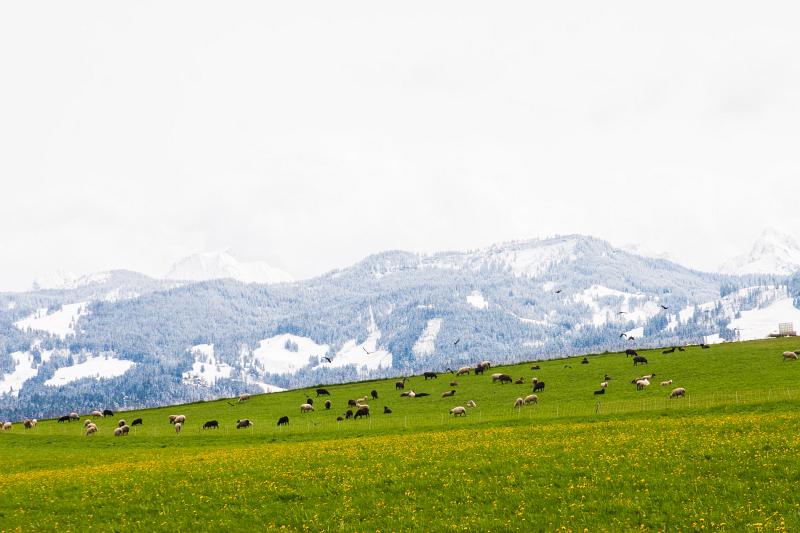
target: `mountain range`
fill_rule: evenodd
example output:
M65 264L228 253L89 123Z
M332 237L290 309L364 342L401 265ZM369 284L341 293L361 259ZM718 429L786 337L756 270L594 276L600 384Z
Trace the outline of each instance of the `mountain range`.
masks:
M162 280L127 271L113 271L72 279L56 288L0 294L0 411L13 416L47 416L69 409L138 407L213 398L243 392L272 391L324 383L400 375L467 364L484 359L506 362L560 357L576 353L636 347L758 338L777 330L779 322L800 322L800 278L782 272L738 275L698 272L667 260L630 253L593 237L575 235L500 244L477 250L424 255L395 250L372 255L354 265L307 280L290 282L284 272L240 262L226 252L194 256L176 264ZM781 247L764 242L749 257L763 265L794 248L794 242Z

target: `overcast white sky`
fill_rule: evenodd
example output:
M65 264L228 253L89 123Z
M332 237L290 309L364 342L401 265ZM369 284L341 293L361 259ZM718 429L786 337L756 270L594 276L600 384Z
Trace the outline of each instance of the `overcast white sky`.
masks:
M33 278L60 269L78 274L121 267L161 276L176 259L193 252L231 248L244 260L267 259L300 279L351 263L386 248L425 251L472 248L506 240L577 232L599 236L615 243L640 242L698 268L714 268L730 256L746 251L765 225L795 234L800 230L800 36L795 2L395 2L191 2L7 2L0 5L0 290L28 288Z

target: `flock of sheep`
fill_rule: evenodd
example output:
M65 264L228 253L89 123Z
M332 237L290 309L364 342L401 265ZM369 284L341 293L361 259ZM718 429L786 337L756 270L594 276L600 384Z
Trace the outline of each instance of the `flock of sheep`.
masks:
M337 422L370 416L370 407L367 403L368 399L378 400L378 391L373 389L370 394L356 399L348 399L348 409L341 415L336 418ZM539 396L535 393L544 391L546 383L535 377L531 379L532 393L514 400L513 407L519 409L532 404L538 404ZM92 411L84 422L84 434L88 436L97 433L99 429L94 419L115 416L111 410ZM459 376L474 374L479 376L492 366L489 361L482 361L474 367L466 366L456 370L446 369L452 374ZM143 420L136 417L129 426L124 419L119 420L113 431L114 437L128 436L132 426L143 425ZM400 396L407 398L422 398L431 394L405 389L407 377L395 382L395 390L402 390ZM477 407L475 400L469 400L463 405L459 405L449 409L449 414L455 417L467 416L467 409ZM514 380L508 373L492 373L491 382L503 384L509 383L524 384L525 380L521 378ZM651 385L651 381L657 374L651 373L634 378L630 383L636 386L636 390L643 390ZM180 434L186 422L186 415L169 415L168 420L174 427L176 434ZM299 407L301 415L315 411L314 400L309 397ZM647 363L646 358L640 356L633 350L626 350L626 356L633 356L634 366ZM595 395L605 394L612 377L605 374L599 390L594 391ZM687 394L685 387L675 387L669 394L670 399L683 397ZM253 428L254 422L249 419L238 419L236 423L236 429ZM59 418L58 422L80 421L80 417L76 411ZM209 420L202 425L202 429L217 429L221 426L217 420ZM32 429L36 427L38 419L23 419L22 424L25 429ZM798 355L794 352L783 352L783 360L798 360ZM5 431L13 429L12 421L0 422L0 429ZM423 376L425 380L438 379L438 372L425 372ZM457 390L452 388L441 393L442 398L454 397ZM280 416L277 426L286 426L290 423L288 416ZM317 388L316 397L332 395L327 389ZM252 397L248 394L243 394L238 397L238 403L246 402ZM660 386L667 387L673 385L673 379L660 381ZM327 398L323 405L326 410L330 410L333 404ZM391 414L393 410L388 406L384 406L383 414ZM454 387L458 385L458 381L452 380L449 386ZM531 370L540 370L540 365L532 365ZM584 357L580 364L589 364L589 360Z

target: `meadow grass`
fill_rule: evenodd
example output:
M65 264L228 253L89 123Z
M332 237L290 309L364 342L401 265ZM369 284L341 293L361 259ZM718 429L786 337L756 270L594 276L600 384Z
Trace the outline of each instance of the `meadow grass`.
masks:
M44 421L28 432L19 426L0 434L0 530L256 530L282 527L293 530L416 531L463 530L573 531L676 530L800 530L800 501L794 489L800 475L798 424L800 420L800 362L782 362L781 351L799 347L793 339L724 344L662 356L661 350L642 351L650 365L636 368L624 354L591 355L587 366L577 358L538 362L542 369L532 372L530 363L499 369L527 380L525 385L491 383L491 377L440 375L438 381L412 377L405 388L432 393L426 398L400 398L392 380L329 386L334 409L326 412L316 400L317 411L301 416L299 407L311 389L257 396L241 405L224 400L123 413L99 423L99 434L83 437L82 424ZM336 422L348 399L367 395L373 387L380 394L369 420ZM538 405L514 410L514 398L530 394L533 375L547 383ZM145 424L125 439L110 436L118 418L142 417ZM479 404L463 418L449 418L448 409L472 399ZM652 371L657 374L649 388L637 392L629 380ZM186 414L185 431L176 435L166 415ZM613 377L607 393L598 399L593 394L606 372ZM234 430L235 419L248 417L256 421L253 429ZM455 398L440 398L451 379L459 380ZM688 397L670 400L667 393L675 386L687 387ZM221 430L200 430L207 419L220 420ZM275 427L278 416L290 415L289 428ZM659 387L661 379L673 379L673 387ZM381 414L383 404L392 407L392 415Z

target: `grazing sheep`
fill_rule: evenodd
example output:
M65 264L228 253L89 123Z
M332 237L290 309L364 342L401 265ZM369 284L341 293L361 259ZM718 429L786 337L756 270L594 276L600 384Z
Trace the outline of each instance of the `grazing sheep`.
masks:
M442 393L441 396L443 398L447 397L451 397L455 395L456 394L456 390L450 390L452 391L447 391Z
M630 356L638 356L638 352L637 354L636 350L630 349L626 349L625 354L626 354L626 358Z
M469 400L466 404L466 405L468 408L472 408L476 407L476 402L473 400Z
M485 369L487 369L491 367L491 362L487 360L485 360L480 363L480 365Z
M127 425L125 425L118 429L121 429L122 433L123 436L127 436L130 430L130 427Z
M318 397L321 395L330 395L330 393L327 389L321 388L317 389L316 390L316 396Z
M289 417L287 416L281 416L278 421L277 424L277 426L284 426L284 425L288 426L289 424Z
M538 396L534 394L533 394L526 396L524 400L524 404L528 404L533 403L535 404L538 403Z
M643 379L650 380L657 375L655 373L651 373L651 374L644 375L637 378L635 379L639 380Z
M642 356L641 356L636 355L633 359L634 366L636 366L639 364L647 364L648 362L646 358Z
M102 416L104 417L109 416L114 416L114 412L108 409L106 409L102 412Z
M66 416L61 416L58 420L59 423L66 422L71 422L72 420L70 417L65 415Z
M357 404L362 404L369 400L367 396L362 396L364 397L359 398L356 400Z
M365 416L369 417L370 416L369 407L367 406L363 406L358 409L354 415L354 420Z
M306 401L305 402L306 404L314 406L313 405L313 399L307 397Z
M605 394L606 390L605 388L602 388L594 392L594 395L601 395Z
M587 357L584 357L581 362L581 364L589 364L589 361Z
M7 421L2 424L2 428L4 431L7 430L11 430L12 428L12 422L8 421Z
M521 377L516 380L515 379L515 384L516 384L520 385L525 383L525 382L524 378Z
M86 428L86 436L92 435L98 431L98 427L95 424L91 423Z
M660 353L665 354L670 354L675 352L676 348L677 347L672 347L669 349L664 350Z
M412 390L405 393L403 394L408 397L413 398L416 396L416 393Z
M253 426L253 424L251 420L247 419L239 419L241 420L237 420L236 429L248 428Z
M238 398L238 403L242 403L243 402L248 401L251 399L251 395L249 394L240 394Z
M462 406L458 406L453 408L448 412L455 417L458 416L466 416L466 408Z
M80 418L77 412L72 412L68 415L71 419L75 420L79 420Z
M508 374L498 373L494 373L496 374L492 374L492 381L495 382L499 381L501 384L510 383L514 380Z
M384 414L391 414L392 412L392 411L388 406L384 406Z
M142 425L143 423L142 418L137 418L135 419L134 419L131 425L132 426Z
M480 364L477 364L474 370L475 375L481 375L485 372L486 368Z
M540 370L540 365L536 364L538 365L535 365L531 366L531 370Z
M85 428L89 426L89 425L93 423L90 419L86 419L84 422L84 426Z
M544 391L545 387L545 382L543 381L538 381L534 384L533 391L534 393Z
M345 414L345 418L347 419L351 419L353 416L353 411L349 409L348 409Z
M660 385L663 386L668 386L673 384L673 380L671 378L670 380L666 380L661 382Z
M175 430L176 434L179 434L181 430L182 426L182 423L180 422L176 422L175 425Z
M212 420L205 422L202 427L202 429L210 429L212 428L217 429L219 428L219 424L217 420Z
M786 351L782 353L783 360L784 362L788 360L797 360L798 356L795 352L791 351Z
M186 420L186 416L184 415L177 415L176 417L175 415L174 422L172 423L177 423L184 424Z
M604 381L608 382L609 381L612 379L610 375L606 373L604 375Z
M421 392L420 393L416 393L411 397L417 397L417 398L421 397L425 397L430 395L429 393Z
M604 389L608 387L608 381L605 381L600 383L600 387Z
M425 380L432 379L438 379L438 374L435 372L424 372L423 375Z
M451 381L449 385L452 387L458 386L459 384L459 382L457 381Z
M124 419L120 419L118 423L118 427L121 427L128 424L126 422Z
M116 427L118 428L115 428L113 433L115 437L119 437L122 435L122 431L121 427Z
M464 374L469 375L471 370L472 370L471 367L460 367L456 373L457 376L466 375Z
M96 418L100 418L103 417L103 413L102 412L98 410L95 410L90 413L92 417Z
M34 420L29 419L25 419L23 422L23 425L25 429L30 429L36 426Z
M397 381L395 382L395 386L396 390L399 389L404 389L404 385L407 378L403 377L402 381Z
M672 390L669 397L671 399L685 396L686 392L686 388L680 387Z
M370 394L371 394L372 399L378 399L378 394L377 390L373 389Z
M300 408L300 412L303 413L314 411L313 405L306 403L303 404L301 404Z
M341 416L337 416L336 421L339 422L343 421L345 419Z
M330 410L331 406L332 405L330 400L326 400L324 404L326 410Z
M647 379L640 379L635 381L637 391L642 390L650 385L650 381Z
M169 423L174 424L178 415L169 415Z
M524 405L524 401L523 398L517 398L515 401L514 406L515 408L519 408L523 406Z
M348 402L348 406L356 407L357 401L352 399L349 399Z

